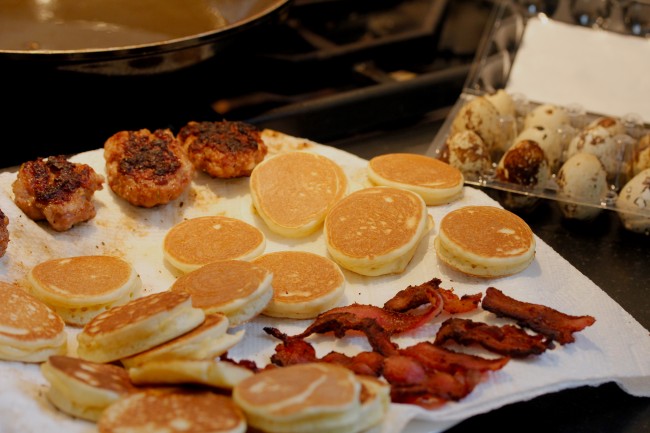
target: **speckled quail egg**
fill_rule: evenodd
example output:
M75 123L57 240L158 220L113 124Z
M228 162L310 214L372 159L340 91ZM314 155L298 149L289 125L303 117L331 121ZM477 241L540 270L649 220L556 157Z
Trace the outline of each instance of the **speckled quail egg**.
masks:
M650 167L650 132L640 138L636 144L634 148L633 159L632 158L633 166L633 176Z
M557 131L571 124L569 114L565 108L552 104L543 104L536 107L527 114L524 120L523 130L535 126L542 126L549 130Z
M569 158L577 153L584 152L593 154L598 157L605 167L609 180L614 179L618 175L625 175L628 169L623 161L625 151L624 144L618 139L625 134L625 129L622 123L618 119L611 117L600 117L589 124L578 133L571 141L568 147L566 157Z
M551 171L554 171L559 165L563 149L560 135L557 131L549 129L543 126L533 126L524 130L516 137L515 142L518 142L524 140L531 140L536 142L542 149L545 153L548 160Z
M445 154L446 160L450 165L459 169L468 179L477 178L492 168L492 161L488 147L477 133L473 131L462 131L448 136L445 144L446 150Z
M454 118L450 127L450 134L469 130L474 132L479 135L491 151L500 148L503 137L502 127L499 113L497 109L489 100L482 96L479 96L469 101L462 106Z
M500 181L523 187L523 191L541 189L547 186L551 176L551 172L549 162L544 151L537 142L530 140L522 140L516 142L509 150L505 152L498 164L496 172L496 178ZM508 202L503 204L509 207L528 207L534 204L538 201L537 197L524 195L515 194L507 197Z
M650 234L650 168L642 171L636 175L625 184L618 196L616 202L616 206L619 211L619 215L623 224L626 229L636 232Z
M493 93L485 95L485 98L493 104L499 113L500 119L502 136L495 150L504 152L512 145L517 134L516 107L513 99L511 95L503 89L500 89Z
M607 195L608 185L605 168L598 158L594 155L586 153L577 153L570 158L561 166L556 179L560 194L568 200L558 202L561 211L566 218L588 220L595 218L602 210L599 206L602 200ZM578 203L584 203L590 205L582 205Z
M514 117L516 113L516 109L514 100L509 93L502 89L500 89L495 92L490 94L486 94L485 98L489 100L497 109L500 115L505 116L509 116Z

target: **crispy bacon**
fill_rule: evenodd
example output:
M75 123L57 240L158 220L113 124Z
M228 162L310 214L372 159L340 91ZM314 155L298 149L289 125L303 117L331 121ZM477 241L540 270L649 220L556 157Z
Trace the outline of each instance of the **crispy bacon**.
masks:
M458 401L472 392L488 372L500 370L513 358L519 358L542 353L553 346L556 334L530 333L518 326L508 324L501 326L452 317L443 322L433 342L420 342L402 349L391 340L392 336L421 325L439 314L443 308L451 314L473 311L481 301L482 294L458 297L451 291L439 287L441 281L435 278L418 286L409 286L386 303L383 308L358 304L332 309L321 314L300 334L289 336L272 327L264 328L265 332L280 340L271 359L272 364L266 368L274 368L300 363L320 361L339 364L358 374L382 377L391 385L391 401L399 403L412 404L431 409L450 401ZM569 320L573 325L559 328L573 332L582 329L572 321L579 318L579 324L589 323L589 316L574 318L544 307L521 303L506 297L493 288L489 288L483 303L501 315L529 322L530 318L516 309L521 307L530 314L540 312L554 320ZM304 340L311 335L331 333L339 339L351 332L361 333L366 336L372 349L352 356L333 351L319 359L312 344ZM452 341L462 345L477 344L502 356L487 358L453 351L443 346ZM538 330L536 323L533 319L531 329Z
M443 308L447 313L454 314L466 313L477 309L482 297L482 293L479 293L471 295L464 295L460 298L449 289L440 288L439 291L443 299Z
M494 287L489 287L486 291L486 295L482 303L482 308L501 317L506 317L516 320L519 325L544 335L548 338L562 344L568 344L575 340L572 334L594 324L596 319L591 316L572 316L543 305L524 302L513 299Z
M353 356L349 356L338 352L333 351L323 356L322 361L340 365L346 367L357 374L380 377L383 371L384 360L384 356L374 351L367 351L361 352Z
M271 356L271 361L274 365L285 366L316 361L317 359L315 350L312 345L300 338L292 337L283 333L276 328L269 327L265 327L264 331L269 334L282 341L282 343L277 345L275 349L275 354Z
M451 318L444 321L436 335L434 344L443 345L449 341L454 341L459 344L464 345L478 344L490 351L503 355L518 358L540 354L552 346L552 340L548 340L542 335L532 335L517 326L509 325L498 326L474 321L467 319Z
M270 327L265 327L264 331L282 341L280 344L276 345L275 352L271 357L271 361L274 365L281 366L285 366L309 362L322 361L338 364L346 367L358 374L372 375L378 378L382 372L384 356L376 351L368 352L362 352L352 357L341 353L332 351L320 359L316 357L316 352L311 344L303 340L302 336L289 336L283 333L276 328Z
M261 371L261 370L254 361L248 360L242 360L236 361L229 357L228 351L227 352L219 356L219 360L225 362L229 362L241 367L247 368L253 372L257 372Z
M443 302L440 294L432 290L425 291L429 301L429 306L423 309L416 310L412 309L406 312L400 311L393 311L372 305L368 305L355 303L344 307L337 307L320 314L314 321L301 335L306 336L316 332L323 333L321 330L334 323L346 314L352 315L358 319L373 319L385 333L389 335L397 334L412 330L421 326L428 322L442 311ZM329 329L331 332L335 329Z
M487 359L472 355L454 352L442 347L438 347L429 342L422 342L401 350L399 355L386 358L384 365L383 375L391 385L391 394L393 402L398 402L414 404L429 408L436 407L448 400L458 400L470 393L483 378L486 371L495 371L504 367L510 358L504 357L493 359Z
M450 314L462 313L472 311L477 308L482 297L481 293L470 295L464 295L460 298L450 290L439 287L442 281L436 277L431 280L416 286L409 286L405 289L398 292L395 296L385 303L383 308L390 311L403 312L413 309L425 304L430 301L428 292L434 291L443 298L443 309Z
M264 328L265 331L286 343L289 340L301 340L313 334L324 334L332 331L337 338L343 338L348 331L361 331L367 338L374 351L386 356L397 353L397 346L390 340L388 332L384 329L372 318L361 318L353 314L345 312L338 313L325 315L322 319L316 321L301 333L290 337L281 338L276 335L279 331L273 331L274 328Z
M453 374L441 371L428 371L422 382L410 384L391 383L391 401L399 403L403 403L416 404L426 408L433 408L438 407L448 401L457 401L468 395L482 379L482 373L475 370L464 370Z
M404 355L394 355L384 359L383 364L383 369L382 373L385 379L390 383L402 386L417 385L421 384L426 379L427 373L423 365L416 360Z
M422 342L401 350L400 353L417 361L428 369L433 370L440 370L452 373L459 370L496 371L504 367L510 359L508 356L489 359L473 355L452 351L440 346L437 346L430 342Z

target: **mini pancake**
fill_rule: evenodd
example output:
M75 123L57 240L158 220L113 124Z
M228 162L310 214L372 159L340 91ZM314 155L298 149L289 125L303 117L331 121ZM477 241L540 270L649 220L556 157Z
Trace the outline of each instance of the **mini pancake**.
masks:
M0 359L27 362L45 362L49 356L66 353L67 347L67 335L64 322L58 314L41 301L16 285L0 281Z
M299 319L312 318L335 305L344 293L345 279L338 265L328 258L314 253L293 250L268 253L257 258L251 262L267 269L273 274L272 284L273 290L273 297L262 313L267 316Z
M128 373L132 382L138 385L165 385L196 384L231 390L235 386L241 381L253 375L253 371L230 362L208 359L199 360L189 359L170 359L149 362L128 369Z
M340 166L327 157L306 151L292 151L279 154L265 160L253 170L250 180L250 187L253 204L255 209L262 219L272 231L286 237L299 238L313 233L321 227L326 215L335 203L346 195L348 183L347 178Z
M389 409L391 403L390 388L387 382L375 378L371 376L358 375L357 378L362 384L362 388L360 396L361 406L361 413L359 419L359 423L357 426L357 431L364 431L380 423L384 418Z
M121 432L138 433L164 432L171 433L246 433L247 425L246 420L242 412L233 402L231 398L208 391L198 390L164 390L162 391L150 391L133 394L114 403L105 410L97 424L99 433L117 433Z
M440 260L455 269L468 275L487 278L506 276L522 271L530 265L535 255L535 238L529 226L519 217L510 211L490 206L466 206L450 212L444 216L440 223L439 232L434 242L437 255Z
M458 199L462 196L464 177L460 170L440 160L423 155L404 153L393 153L373 157L368 164L368 177L375 185L388 186L407 189L420 195L427 205L437 205L449 203Z
M223 260L250 260L263 252L266 244L265 236L259 229L241 220L223 216L207 216L186 220L176 225L169 230L164 239L163 248L164 257L176 268L185 273L195 270L208 263Z
M179 277L171 286L171 290L176 293L186 293L191 295L193 306L202 309L207 314L218 312L227 316L231 326L237 326L253 318L262 312L273 296L273 290L271 285L272 274L266 269L246 261L234 260L226 260L208 264L196 270Z
M227 333L229 322L226 316L220 313L206 315L204 322L192 330L176 338L130 357L119 360L123 365L128 368L155 361L175 359L204 359L213 358L222 354L239 342L244 336L244 329L233 335Z
M249 423L253 427L274 433L295 431L324 432L357 432L360 421L361 406L360 399L362 385L349 369L333 364L315 362L299 364L262 371L240 382L234 387L232 395L234 401L245 413Z
M433 221L421 196L413 192L397 188L380 186L359 190L349 195L337 203L327 216L324 226L325 240L328 251L335 262L344 268L363 275L373 276L403 272L411 260L420 241L433 226Z
M192 307L192 300L188 293L166 291L145 296L118 307L114 307L98 315L85 325L81 332L77 336L78 344L78 354L81 358L96 362L111 362L143 352L177 337L197 327L204 321L205 317L203 310Z
M140 295L142 283L139 276L133 267L127 262L117 257L98 255L93 256L80 256L54 259L42 262L33 267L28 274L28 278L33 294L47 304L59 314L67 324L75 326L82 326L99 313L112 307L124 304Z
M57 408L70 415L96 422L106 407L121 398L138 390L132 383L125 368L110 364L95 363L68 356L50 356L47 362L41 364L41 371L43 375L50 384L47 394L48 400Z

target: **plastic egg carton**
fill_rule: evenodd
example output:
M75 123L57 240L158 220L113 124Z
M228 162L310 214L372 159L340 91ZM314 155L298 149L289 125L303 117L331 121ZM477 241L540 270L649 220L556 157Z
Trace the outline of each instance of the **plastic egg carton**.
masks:
M530 12L521 2L496 3L491 21L464 89L433 141L435 156L463 170L466 184L493 190L503 206L513 210L530 210L542 199L555 200L566 218L589 220L605 210L616 211L627 229L650 234L650 128L635 112L619 116L593 112L579 102L563 105L531 100L526 95L505 90L513 60ZM626 27L615 25L610 19L608 25L617 31L625 31ZM476 132L480 139L466 131Z

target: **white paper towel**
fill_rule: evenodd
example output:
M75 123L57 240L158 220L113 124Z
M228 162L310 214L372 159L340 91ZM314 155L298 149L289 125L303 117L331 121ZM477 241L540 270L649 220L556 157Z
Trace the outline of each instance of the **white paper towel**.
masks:
M603 30L597 30L547 19L535 17L528 20L523 38L515 57L506 88L510 93L521 93L532 101L562 105L580 104L587 111L597 114L621 117L630 114L636 114L646 122L650 122L650 104L646 98L650 93L650 39Z
M536 258L529 268L515 276L487 281L464 276L447 268L436 260L432 244L437 231L436 226L422 242L405 272L397 276L367 277L345 271L346 294L342 303L382 304L399 290L437 277L443 280L442 287L451 288L459 295L483 292L491 285L520 300L544 304L569 314L595 316L595 324L576 334L576 342L525 360L512 360L502 370L488 374L487 379L463 400L429 411L410 405L393 405L384 423L372 432L392 433L414 430L409 420L418 418L417 431L439 432L467 418L508 404L566 388L616 381L628 393L639 396L650 396L650 337L648 332L606 294L538 238ZM267 237L266 252L291 249L304 250L327 255L321 232L303 239L286 239L272 233L252 211L247 179L215 180L201 174L197 175L189 191L179 199L167 205L151 209L136 208L115 196L107 186L95 194L97 217L60 234L44 224L31 221L13 204L11 186L16 176L15 169L0 174L0 207L9 218L10 243L6 254L0 261L0 279L26 285L25 276L30 268L43 260L73 255L108 254L120 256L132 263L141 276L145 294L166 290L174 280L171 268L164 262L161 245L167 230L182 219L211 214L222 214L242 219L261 229ZM96 431L93 423L73 419L53 408L44 396L49 384L41 376L37 365L0 361L0 433L19 433L81 433ZM230 351L231 358L255 360L260 365L266 365L278 341L263 333L263 326L274 326L291 335L304 329L311 322L260 317L242 327L246 330L244 341ZM351 190L367 186L366 161L343 151L298 139L285 142L279 140L270 147L272 152L303 148L328 156L340 164L350 179ZM361 337L347 337L338 341L326 336L310 337L319 355L335 350L351 354L368 349L368 343ZM467 205L499 205L482 192L468 187L462 199L452 204L428 208L436 224L448 211ZM444 313L431 323L395 340L402 347L434 337L439 325L446 317ZM72 160L89 164L99 173L105 174L102 150L77 154ZM494 321L494 315L480 310L465 316L476 320ZM69 328L70 352L74 354L77 329Z

